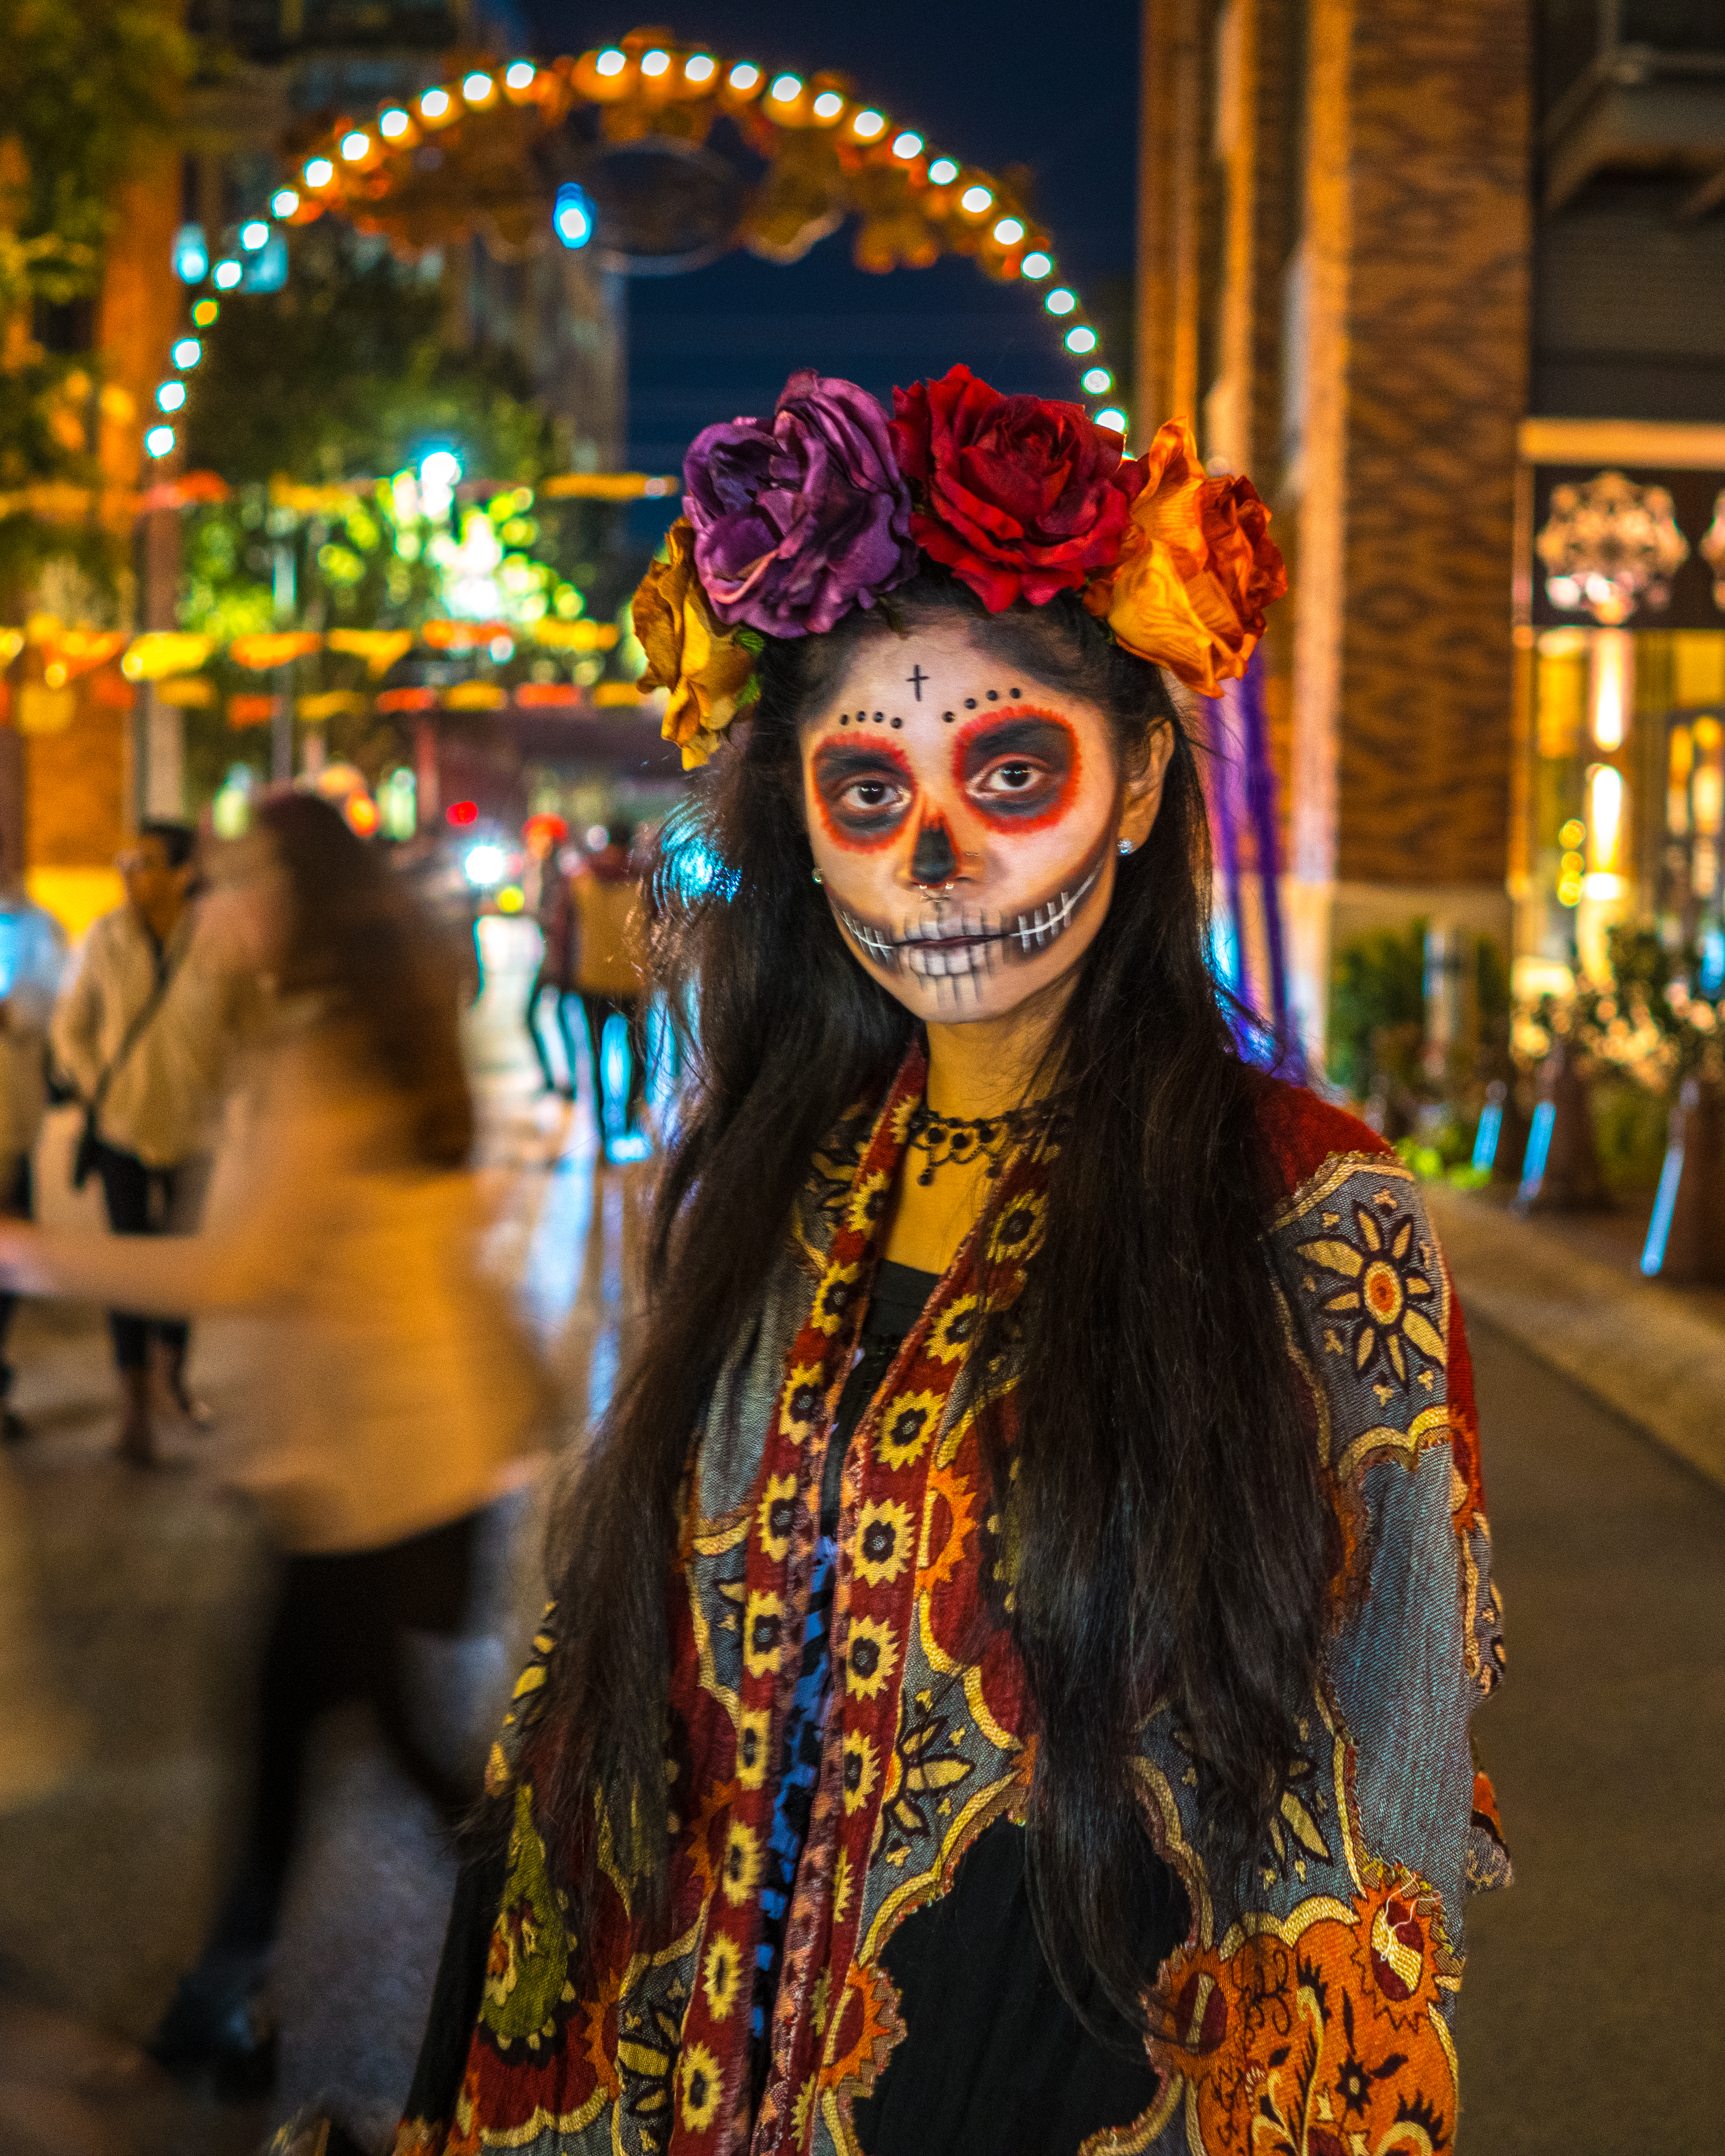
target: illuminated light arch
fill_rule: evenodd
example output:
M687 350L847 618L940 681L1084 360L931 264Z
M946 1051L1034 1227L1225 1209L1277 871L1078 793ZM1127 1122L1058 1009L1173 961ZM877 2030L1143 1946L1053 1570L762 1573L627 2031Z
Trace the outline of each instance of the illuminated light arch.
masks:
M854 94L849 78L830 71L805 76L675 40L652 28L634 30L618 44L547 63L477 64L407 100L382 104L367 121L343 117L304 151L295 182L278 192L273 207L285 223L302 226L330 212L413 253L483 226L506 251L536 244L549 227L554 192L534 153L578 106L596 109L603 146L614 151L635 144L699 158L715 121L727 117L768 167L734 224L702 259L739 245L780 264L794 263L852 213L859 219L854 252L858 266L874 273L931 265L944 254L966 254L996 281L1027 283L1040 294L1081 376L1108 372L1098 330L1073 287L1060 278L1053 239L1027 210L1019 184L932 148L920 132ZM1102 388L1084 389L1093 417L1124 418L1112 375Z

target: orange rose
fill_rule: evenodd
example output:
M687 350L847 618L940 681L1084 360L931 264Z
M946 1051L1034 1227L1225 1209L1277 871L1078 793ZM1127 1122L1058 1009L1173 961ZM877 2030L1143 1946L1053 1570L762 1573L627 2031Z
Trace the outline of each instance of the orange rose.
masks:
M1188 686L1214 698L1224 679L1240 675L1265 626L1264 608L1287 589L1281 553L1266 533L1271 513L1247 479L1207 477L1199 459L1196 440L1188 422L1165 422L1141 463L1145 480L1132 506L1130 525L1113 570L1095 579L1083 594L1088 610L1105 619L1121 645L1165 668Z
M663 738L679 743L685 770L706 762L738 712L752 700L754 652L738 634L716 623L694 569L692 526L680 517L667 533L667 558L651 566L632 601L633 626L649 661L638 685L644 690L665 687L671 692L662 724Z

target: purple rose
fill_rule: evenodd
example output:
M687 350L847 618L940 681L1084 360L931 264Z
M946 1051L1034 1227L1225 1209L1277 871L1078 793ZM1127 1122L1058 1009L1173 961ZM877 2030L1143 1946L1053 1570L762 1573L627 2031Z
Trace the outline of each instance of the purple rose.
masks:
M825 631L855 605L865 606L915 572L919 551L911 532L911 498L893 454L887 417L875 400L855 384L806 369L792 375L769 422L748 418L708 427L694 441L685 459L685 510L695 531L695 565L712 611L720 621L786 638Z

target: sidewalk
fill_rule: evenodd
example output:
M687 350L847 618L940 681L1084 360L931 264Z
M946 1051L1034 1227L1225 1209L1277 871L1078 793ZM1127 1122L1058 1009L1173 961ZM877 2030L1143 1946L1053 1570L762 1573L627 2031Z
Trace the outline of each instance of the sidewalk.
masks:
M1468 1316L1487 1319L1539 1360L1572 1379L1717 1486L1725 1489L1725 1289L1675 1287L1642 1278L1638 1264L1645 1216L1630 1204L1607 1213L1520 1218L1509 1209L1507 1192L1462 1193L1435 1182L1424 1187L1425 1200Z

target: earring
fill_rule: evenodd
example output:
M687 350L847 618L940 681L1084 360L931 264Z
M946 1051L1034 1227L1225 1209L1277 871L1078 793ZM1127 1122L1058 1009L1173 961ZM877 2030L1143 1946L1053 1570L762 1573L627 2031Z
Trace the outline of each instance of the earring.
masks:
M812 870L812 881L819 886L824 883L822 873L817 866Z
M1134 847L1131 841L1122 839L1118 843L1118 852L1122 856L1129 856L1134 852Z

